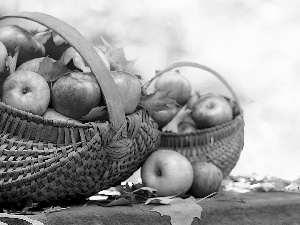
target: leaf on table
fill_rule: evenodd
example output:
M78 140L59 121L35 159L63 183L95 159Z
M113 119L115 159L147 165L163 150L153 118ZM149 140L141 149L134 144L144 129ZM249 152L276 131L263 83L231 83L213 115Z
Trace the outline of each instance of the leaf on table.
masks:
M53 61L48 57L46 57L40 62L39 67L37 74L38 73L44 77L47 81L47 82L51 82L56 80L70 72L66 65L59 61Z
M35 34L36 39L43 44L44 44L46 51L46 55L51 58L58 60L60 59L62 55L70 46L65 40L54 32L50 30L46 30L48 31L39 32Z
M192 197L185 199L177 198L172 201L171 201L169 205L161 205L154 207L151 211L157 212L161 214L161 217L165 215L170 216L172 225L191 225L195 217L201 219L201 217L202 207L199 205L194 197Z
M181 108L178 112L166 126L164 126L162 130L163 132L167 132L178 133L178 126L183 120L185 118L192 112L192 110L187 108L186 104L185 106Z
M135 60L133 61L127 61L123 48L118 48L110 44L102 37L100 37L104 45L104 47L100 49L105 53L105 54L109 61L111 66L111 69L114 70L132 71L133 66L135 62Z
M128 199L124 197L119 197L121 198L118 198L112 201L105 205L106 207L117 206L122 206L131 205L133 204L132 201L131 201Z
M60 211L63 210L70 209L70 207L65 207L65 208L58 206L54 206L56 207L51 206L50 208L44 210L43 212L47 214Z
M147 199L148 200L144 203L147 205L148 204L158 204L167 205L175 199L175 195L173 196L156 197Z
M172 97L170 97L171 89L170 91L156 90L155 92L147 95L142 95L139 104L139 106L147 110L152 111L158 111L170 109L173 105L178 106L178 104L174 98ZM144 92L142 91L142 93L146 93Z

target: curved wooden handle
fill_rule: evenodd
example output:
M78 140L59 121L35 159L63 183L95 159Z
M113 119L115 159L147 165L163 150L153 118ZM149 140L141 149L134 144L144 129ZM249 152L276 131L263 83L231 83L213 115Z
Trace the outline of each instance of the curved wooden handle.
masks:
M110 121L115 129L119 130L125 122L125 114L120 97L113 79L109 71L101 58L96 51L91 43L85 39L85 37L74 28L68 24L52 16L45 14L37 12L29 12L23 11L21 12L17 12L6 15L0 17L0 20L7 18L20 18L30 20L38 23L52 30L62 37L66 41L81 55L88 65L93 73L100 87L104 97L107 107Z
M243 113L241 106L241 105L237 96L233 89L231 87L221 75L212 69L206 66L202 65L198 63L192 62L177 62L173 64L162 70L157 73L155 77L154 77L143 85L147 88L157 77L158 77L164 73L176 68L181 67L193 67L201 69L206 71L214 75L215 76L224 84L236 101L238 108L242 115Z

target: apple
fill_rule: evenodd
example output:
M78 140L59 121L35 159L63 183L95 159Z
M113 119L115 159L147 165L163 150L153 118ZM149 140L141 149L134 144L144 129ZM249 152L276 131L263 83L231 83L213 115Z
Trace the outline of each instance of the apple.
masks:
M199 92L195 92L194 94L190 96L186 104L188 109L192 109L192 108L196 102L200 99L201 96Z
M4 44L0 41L0 72L3 72L6 64L6 58L8 57L8 53L6 48Z
M1 96L2 101L7 104L15 108L29 112L38 115L42 115L46 110L49 104L50 100L50 90L47 81L40 75L34 72L29 71L25 71L19 70L21 71L16 71L8 76L5 80L3 84Z
M71 124L77 125L79 124L83 124L80 121L76 120L73 119L65 116L57 112L55 109L51 108L47 108L47 109L43 115L42 116L46 119L52 120L54 121L58 121L67 122Z
M111 71L111 74L114 81L117 87L124 108L125 114L126 115L132 114L136 109L140 101L141 95L141 87L142 89L141 83L138 77L133 74L129 72L123 71Z
M92 109L99 105L101 98L101 91L97 81L92 75L87 74L80 72L71 72L66 75L61 77L53 84L52 91L51 95L53 108L58 112L66 116L77 120L88 114Z
M161 129L167 125L176 115L178 113L179 109L177 106L171 106L169 109L157 111L150 111L149 113L153 120L158 124L158 128Z
M178 133L188 133L195 132L197 130L197 126L194 121L191 117L190 114L186 116L178 125Z
M152 153L144 162L141 167L141 176L142 182L145 186L153 188L157 190L157 195L162 197L163 196L168 196L184 194L189 190L193 182L194 175L193 174L193 168L190 162L186 157L175 151L163 149L159 149Z
M25 62L34 58L45 56L45 49L44 45L37 40L33 34L26 30L16 25L8 25L0 27L0 41L3 42L9 53L14 53L17 46L20 46L20 50L17 61L17 66L18 66Z
M196 102L192 108L191 116L193 120L194 120L196 124L198 129L201 129L213 127L229 121L233 119L233 113L232 108L230 104L223 96L212 94L208 94L203 96Z
M177 71L171 71L163 74L157 77L155 84L154 84L156 89L159 90L170 91L169 97L176 99L176 102L182 106L184 106L187 102L191 94L191 84L189 80L178 71L180 70L175 70Z
M223 178L222 172L221 171L217 166L212 163L208 162L194 161L192 164L194 176L194 179L190 189L189 192L191 195L197 198L202 198L207 196L213 193L218 191L221 185Z

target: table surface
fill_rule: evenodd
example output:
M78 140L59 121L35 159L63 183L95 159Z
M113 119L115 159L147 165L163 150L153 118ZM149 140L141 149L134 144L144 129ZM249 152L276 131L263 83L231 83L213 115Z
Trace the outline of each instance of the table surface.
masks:
M271 224L294 224L292 225L300 224L300 193L272 192L255 192L241 193L228 192L224 194L206 199L201 200L198 204L202 207L201 219L194 218L192 225L201 224L228 224L232 225L237 224L264 224L262 225ZM116 225L120 224L124 225L129 224L147 224L151 225L160 224L171 224L169 216L162 216L157 212L150 211L154 205L137 204L132 206L123 206L105 207L97 205L95 201L86 205L82 203L71 205L66 209L60 211L49 213L41 213L34 215L26 215L26 217L39 221L45 225L53 225L60 224L69 225L73 224L88 225Z

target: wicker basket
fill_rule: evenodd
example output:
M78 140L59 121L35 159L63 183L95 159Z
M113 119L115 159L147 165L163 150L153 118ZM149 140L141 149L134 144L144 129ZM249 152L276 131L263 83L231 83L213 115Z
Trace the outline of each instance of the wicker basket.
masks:
M209 68L200 64L192 62L178 62L159 72L144 86L147 88L156 81L154 80L164 73L179 67L192 67L204 70L217 77L228 89L234 98L234 100L227 98L232 101L234 108L234 118L232 121L210 128L198 130L194 132L183 134L167 132L161 132L161 143L159 149L172 149L186 156L191 162L196 161L203 161L212 162L221 169L224 178L230 173L237 163L244 145L244 125L243 112L236 94L230 86L220 74Z
M109 71L91 44L76 30L66 23L46 14L31 12L18 12L1 17L0 19L11 18L21 18L37 22L54 31L62 37L82 55L94 74L105 98L109 116L109 121L99 122L93 122L77 125L73 125L67 122L57 122L13 108L0 102L0 203L18 203L30 200L34 202L46 202L84 198L92 195L101 190L120 183L132 175L141 165L144 160L160 145L160 135L157 126L145 110L139 109L131 115L126 116L117 89Z

